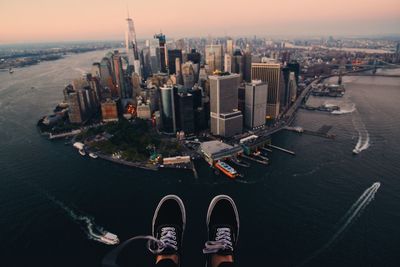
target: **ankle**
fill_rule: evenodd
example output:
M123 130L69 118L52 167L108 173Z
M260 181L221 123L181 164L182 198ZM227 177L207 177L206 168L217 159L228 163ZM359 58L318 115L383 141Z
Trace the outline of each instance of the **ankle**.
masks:
M168 259L172 260L175 264L178 264L179 263L179 259L178 255L174 254L170 254L166 255L157 255L156 259L156 263L157 263L162 260Z
M218 267L221 263L228 262L233 262L233 256L231 255L221 255L215 254L211 256L211 266L214 267Z

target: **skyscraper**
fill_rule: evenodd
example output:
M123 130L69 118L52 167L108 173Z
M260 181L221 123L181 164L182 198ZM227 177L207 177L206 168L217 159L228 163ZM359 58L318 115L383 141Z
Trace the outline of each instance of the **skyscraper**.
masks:
M176 59L179 58L179 59L182 64L182 51L178 49L174 49L172 50L168 50L168 70L169 74L176 74Z
M119 50L115 50L113 56L112 55L114 74L114 78L116 86L116 93L118 94L113 96L118 97L122 98L126 97L126 88L125 84L124 73L122 67L122 63L121 56L118 51Z
M179 111L179 120L180 118L179 125L180 123L179 128L187 134L189 133L193 133L195 131L194 112L194 107L193 98L192 94L186 93L179 93L178 95Z
M159 44L160 62L161 72L166 73L167 73L166 56L166 45L165 47L166 42L166 38L164 34L160 33L161 34L157 34L153 37L159 40Z
M260 80L268 84L267 103L267 107L266 114L267 118L275 119L279 116L280 106L280 89L282 81L281 80L281 68L280 64L276 63L252 63L252 67L251 72L252 80Z
M125 40L125 44L126 52L128 56L128 60L130 65L134 66L134 72L138 73L141 77L142 74L141 71L141 65L139 57L138 49L137 45L136 34L133 20L129 17L129 12L127 20L128 26L126 33Z
M242 82L243 78L244 64L244 60L242 52L241 53L240 49L236 49L234 52L232 59L232 72L240 75L240 82Z
M234 51L234 43L232 39L228 39L226 42L226 53L230 55L232 55Z
M264 125L266 121L267 92L268 91L267 84L260 81L253 81L252 83L246 84L245 91L245 109L244 113L245 119L245 124L247 128L253 129Z
M252 57L251 48L249 44L247 44L246 48L243 55L244 59L243 79L244 80L247 82L251 82L251 69Z
M176 100L177 88L171 85L165 85L160 88L161 94L161 113L162 127L163 131L167 132L168 133L176 133L177 129L177 122L175 102Z
M214 75L209 77L210 81L210 105L211 127L212 134L224 137L229 137L242 132L243 122L243 118L242 114L238 109L238 91L240 75L236 74L222 74L220 75Z
M190 89L194 86L195 82L195 75L193 66L192 62L188 61L182 65L182 72L183 84L184 88L189 89Z
M226 53L225 52L224 59L224 71L227 72L231 73L232 71L232 54Z
M223 69L223 50L222 45L207 45L205 49L206 64L209 65L209 69L210 73L212 73L217 70L222 71Z

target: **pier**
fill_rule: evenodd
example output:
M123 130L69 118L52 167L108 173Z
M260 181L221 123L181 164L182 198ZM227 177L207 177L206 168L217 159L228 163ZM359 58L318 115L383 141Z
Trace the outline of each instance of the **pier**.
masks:
M242 154L241 157L242 157L249 160L265 165L268 165L268 161L264 160L259 160L255 158Z
M274 152L272 150L265 147L261 147L258 149L271 153Z
M81 133L81 130L79 129L77 130L76 130L69 132L58 134L54 134L50 133L49 136L49 138L50 140L63 138L68 137L75 136Z
M273 145L269 145L269 147L276 149L281 151L292 155L295 156L295 152L289 150Z

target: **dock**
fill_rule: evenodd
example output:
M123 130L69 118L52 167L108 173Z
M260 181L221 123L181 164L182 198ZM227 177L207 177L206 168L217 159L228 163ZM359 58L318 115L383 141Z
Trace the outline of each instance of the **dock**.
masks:
M49 139L51 140L63 138L68 137L75 136L81 133L81 130L79 129L77 130L76 130L69 132L58 134L54 134L50 133L49 135Z
M242 157L249 160L265 165L268 165L268 161L263 160L259 160L255 158L242 154L241 157Z
M292 155L295 156L295 152L289 150L273 145L269 145L269 147L276 149L281 151Z
M272 150L265 147L260 147L259 149L264 151L272 153L273 151Z

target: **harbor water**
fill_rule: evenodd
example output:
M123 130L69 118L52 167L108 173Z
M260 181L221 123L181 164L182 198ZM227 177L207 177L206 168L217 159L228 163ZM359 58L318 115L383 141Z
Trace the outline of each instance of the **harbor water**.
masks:
M343 77L347 92L343 98L324 98L310 97L309 102L318 106L324 104L341 106L341 111L336 114L300 109L293 124L315 132L325 125L333 127L329 133L337 135L335 140L286 131L273 135L273 144L295 152L296 157L276 150L269 156L271 164L267 166L251 162L251 168L236 167L245 176L234 181L222 176L216 176L204 161L196 162L198 178L190 171L176 170L147 171L118 165L105 161L82 156L70 146L64 145L64 141L49 141L36 130L36 122L42 116L49 113L62 98L62 89L73 79L90 70L92 62L100 60L106 51L97 51L67 57L63 59L15 70L13 74L0 71L0 250L1 266L40 266L45 267L100 266L101 258L114 247L99 242L98 232L108 231L117 235L121 241L136 235L150 234L152 215L159 200L166 194L177 194L184 200L187 211L187 226L184 243L183 266L204 266L205 258L202 251L206 237L205 217L209 202L216 194L227 194L233 197L239 209L241 225L236 261L242 266L399 266L400 228L400 78L374 77ZM139 241L126 249L120 259L131 266L149 266L154 259L146 250L144 244ZM351 153L356 148L361 152L356 156Z

